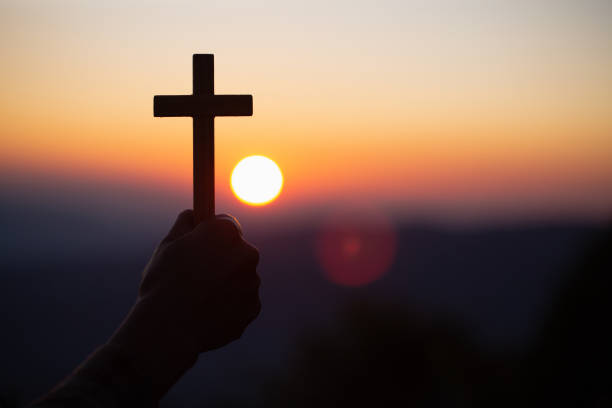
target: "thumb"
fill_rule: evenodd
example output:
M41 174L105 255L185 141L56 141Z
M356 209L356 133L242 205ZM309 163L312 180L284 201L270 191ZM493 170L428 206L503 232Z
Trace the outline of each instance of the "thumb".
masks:
M171 228L169 232L162 242L168 242L173 241L190 232L194 229L195 225L194 221L193 210L188 209L183 211L178 215L176 220L174 224Z

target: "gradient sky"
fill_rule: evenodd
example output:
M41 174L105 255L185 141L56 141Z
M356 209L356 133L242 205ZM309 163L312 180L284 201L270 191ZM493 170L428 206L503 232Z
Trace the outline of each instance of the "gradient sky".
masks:
M191 54L215 53L216 93L251 93L255 97L253 118L217 118L217 189L220 205L235 205L228 186L231 169L244 155L263 154L277 161L285 175L285 188L275 207L291 214L318 205L358 204L381 205L409 215L423 211L461 217L507 217L576 216L603 220L611 215L612 201L612 1L306 1L50 1L0 0L0 118L0 180L5 186L71 183L150 186L170 194L185 194L191 190L191 119L153 118L152 101L155 94L191 94Z

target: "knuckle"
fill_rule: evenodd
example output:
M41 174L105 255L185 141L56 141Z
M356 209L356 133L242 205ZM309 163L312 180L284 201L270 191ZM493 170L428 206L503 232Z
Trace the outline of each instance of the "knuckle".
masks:
M243 247L243 255L246 261L250 264L256 265L259 263L260 257L259 251L253 246L245 241Z
M215 220L214 231L216 235L223 239L223 241L230 243L233 242L237 242L241 237L241 231L239 226L235 222L228 218L219 218Z
M242 235L242 227L241 225L235 217L229 214L225 213L216 216L216 221L221 221L229 223L231 223L240 235Z

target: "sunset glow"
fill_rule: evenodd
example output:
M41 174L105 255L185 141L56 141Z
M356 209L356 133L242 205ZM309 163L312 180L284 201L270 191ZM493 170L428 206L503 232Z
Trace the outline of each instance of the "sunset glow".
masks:
M153 119L152 95L189 94L192 89L192 53L215 53L215 93L223 94L253 93L253 117L215 120L217 208L223 212L235 202L228 180L237 161L256 152L264 152L282 165L283 175L292 180L275 209L295 218L305 214L304 208L346 205L366 201L411 217L426 214L447 219L569 216L607 220L612 206L612 28L612 3L599 1L570 2L386 1L374 3L312 1L298 4L274 1L205 3L187 0L154 2L144 15L139 1L68 2L60 7L51 2L7 0L0 7L0 34L4 40L0 82L0 184L27 178L31 186L50 182L122 184L174 194L184 192L183 206L190 205L192 170L192 119L186 118L164 121ZM249 208L241 205L235 212L238 217Z

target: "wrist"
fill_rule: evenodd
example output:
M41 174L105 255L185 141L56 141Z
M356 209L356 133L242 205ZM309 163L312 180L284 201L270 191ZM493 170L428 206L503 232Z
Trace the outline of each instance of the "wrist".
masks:
M131 371L134 376L143 378L150 384L152 392L157 399L161 398L180 377L195 364L199 353L194 338L184 331L181 323L171 318L168 313L163 310L157 310L156 306L161 302L150 302L146 299L141 299L135 305L117 331L110 339L105 347L118 350L124 355L129 357Z
M68 388L73 384L94 384L97 388L105 390L103 394L110 398L119 406L155 406L163 394L159 394L158 387L150 376L137 364L132 355L119 346L111 344L105 344L90 355L86 361L77 368L71 377L64 383L60 389Z

